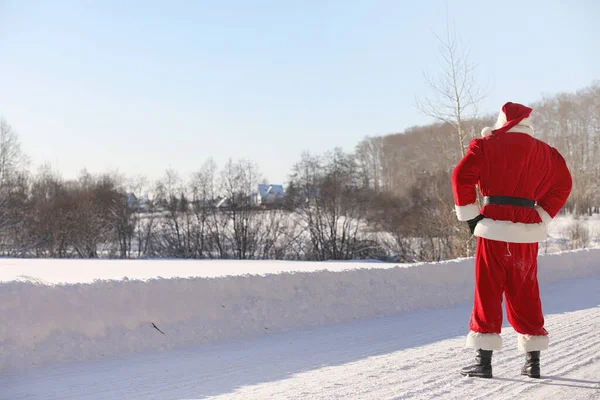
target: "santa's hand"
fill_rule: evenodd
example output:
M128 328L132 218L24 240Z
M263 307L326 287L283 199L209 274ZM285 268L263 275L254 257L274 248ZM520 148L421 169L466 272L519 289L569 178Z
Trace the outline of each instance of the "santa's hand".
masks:
M467 221L467 223L472 234L474 234L474 231L476 226L479 221L485 218L484 216L480 214L476 217L472 219Z

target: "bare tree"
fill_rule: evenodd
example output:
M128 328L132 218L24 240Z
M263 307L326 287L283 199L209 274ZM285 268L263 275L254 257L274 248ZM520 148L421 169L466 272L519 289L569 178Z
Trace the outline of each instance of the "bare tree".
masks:
M467 133L464 127L464 120L477 118L478 106L485 96L478 84L476 78L476 65L470 60L468 50L457 38L454 24L451 28L447 20L445 37L435 36L439 44L440 62L440 73L435 77L424 71L424 79L431 92L429 96L422 98L416 98L416 106L424 114L443 122L450 123L455 129L457 146L460 150L460 155L464 156L467 145Z
M383 146L383 137L368 137L359 142L355 149L355 155L358 168L363 187L371 189L378 193L383 187L383 155L384 151Z
M596 83L575 93L561 93L545 98L540 102L534 105L535 113L535 124L536 136L557 148L564 157L573 175L573 190L565 207L567 211L580 215L598 212L598 206L600 199L600 83Z
M123 193L119 193L116 183L110 175L103 175L96 177L84 171L71 190L71 197L74 201L73 212L73 230L74 234L71 240L75 251L80 258L97 258L105 254L109 254L114 236L115 222L112 210L122 199Z
M567 238L568 240L567 249L577 249L586 248L589 246L591 238L590 237L590 232L585 220L580 217L576 217L571 224L567 228Z
M162 256L177 258L193 258L193 252L190 241L190 204L185 192L184 184L177 172L171 169L165 171L164 178L157 182L156 190L158 195L158 201L161 207L165 212L164 216L161 221L160 231L157 236L156 250Z
M294 166L291 178L296 192L296 211L306 230L307 239L306 254L308 258L317 260L365 258L379 252L379 248L368 236L366 230L366 218L368 202L373 193L363 186L357 163L353 155L344 153L339 148L322 156L313 156L307 153L303 154L302 160Z
M0 185L4 185L11 177L15 173L19 171L27 160L21 151L20 143L17 135L5 119L0 119Z
M227 201L226 212L229 218L229 244L235 257L239 259L256 258L259 247L258 239L262 228L263 220L254 206L253 195L258 185L260 178L256 164L247 160L241 160L237 162L229 160L222 171L221 178L222 192Z
M21 151L19 138L5 119L0 119L0 239L3 249L2 253L8 255L21 254L26 245L21 242L25 220L28 214L26 210L29 192L28 181L28 174L23 171L26 159Z
M217 201L217 182L216 180L217 166L213 159L209 159L204 163L199 171L194 174L190 184L190 188L192 203L192 210L195 221L193 235L194 246L196 250L196 257L211 257L213 248L213 242L209 233L210 219L216 217L217 211L216 207Z
M153 244L155 240L156 228L158 224L157 199L157 191L152 189L150 181L144 176L138 176L129 181L128 187L132 198L135 203L134 207L135 211L131 216L134 227L134 233L135 253L138 258L147 256L151 252Z
M68 254L69 238L73 236L69 231L71 227L68 222L72 213L73 204L68 200L67 189L63 180L57 172L52 170L49 165L43 165L33 178L30 201L32 211L30 216L31 222L29 235L35 246L35 257L65 258Z
M139 217L137 210L137 199L134 198L131 193L127 193L119 187L114 194L109 209L111 219L113 234L113 241L112 245L117 248L113 252L120 258L130 258L134 253L134 247L135 229L138 223Z
M454 128L456 148L460 149L460 157L465 156L469 135L466 126L466 121L477 119L478 107L485 95L477 83L476 74L476 65L470 60L468 50L457 37L454 25L450 26L447 16L445 37L435 36L439 44L440 64L440 72L436 77L424 72L425 81L430 91L430 95L422 99L416 97L416 106L424 114L450 125ZM465 254L470 255L472 245L470 240L466 243Z

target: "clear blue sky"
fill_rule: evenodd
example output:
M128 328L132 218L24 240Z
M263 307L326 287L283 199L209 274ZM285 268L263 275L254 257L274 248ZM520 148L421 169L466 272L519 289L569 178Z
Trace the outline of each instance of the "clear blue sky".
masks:
M446 5L463 41L470 46L472 59L479 63L479 79L491 89L482 110L495 113L504 101L531 102L546 94L579 89L600 78L600 2L594 0L566 1L551 0L457 1L344 0L286 1L199 0L195 1L52 1L0 0L0 114L14 127L34 165L49 162L67 177L75 177L85 166L91 173L117 170L128 175L143 174L155 179L171 166L185 177L212 156L220 166L230 157L255 159L263 175L274 183L283 182L302 151L320 152L339 146L350 151L362 137L400 131L409 126L431 122L414 108L414 96L425 92L421 70L437 71L437 46L432 32L444 32Z

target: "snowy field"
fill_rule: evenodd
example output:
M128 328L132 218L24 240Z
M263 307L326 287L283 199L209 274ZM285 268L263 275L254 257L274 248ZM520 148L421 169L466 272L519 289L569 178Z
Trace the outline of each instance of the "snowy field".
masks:
M473 259L405 265L374 263L317 263L262 261L146 261L0 260L0 399L180 399L203 398L275 399L302 398L318 399L491 398L508 399L522 393L541 398L599 399L600 322L600 248L543 255L540 259L540 279L552 346L544 357L544 380L534 383L517 375L522 356L516 352L516 337L511 328L505 327L505 349L495 357L495 380L486 383L457 376L459 367L474 356L463 348L473 291Z
M540 243L540 254L552 253L577 248L596 248L600 247L600 214L595 214L592 216L573 217L572 215L559 215L549 224L548 229L549 238L544 242Z

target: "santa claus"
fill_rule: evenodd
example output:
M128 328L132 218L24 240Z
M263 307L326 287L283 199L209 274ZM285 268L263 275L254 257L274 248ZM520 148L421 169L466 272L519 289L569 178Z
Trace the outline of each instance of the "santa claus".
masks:
M530 121L531 108L510 102L502 107L495 129L483 128L482 137L472 141L465 155L453 171L452 182L456 213L459 220L467 222L472 232L476 237L474 306L470 320L466 346L477 350L476 363L462 369L462 375L492 378L491 360L493 350L501 350L502 301L505 296L508 321L518 334L518 348L527 354L521 373L536 378L540 377L540 351L548 349L549 343L548 333L545 329L537 277L538 242L547 239L547 224L555 217L567 200L572 186L571 176L564 159L556 149L535 138ZM483 196L483 207L477 206L476 185Z

